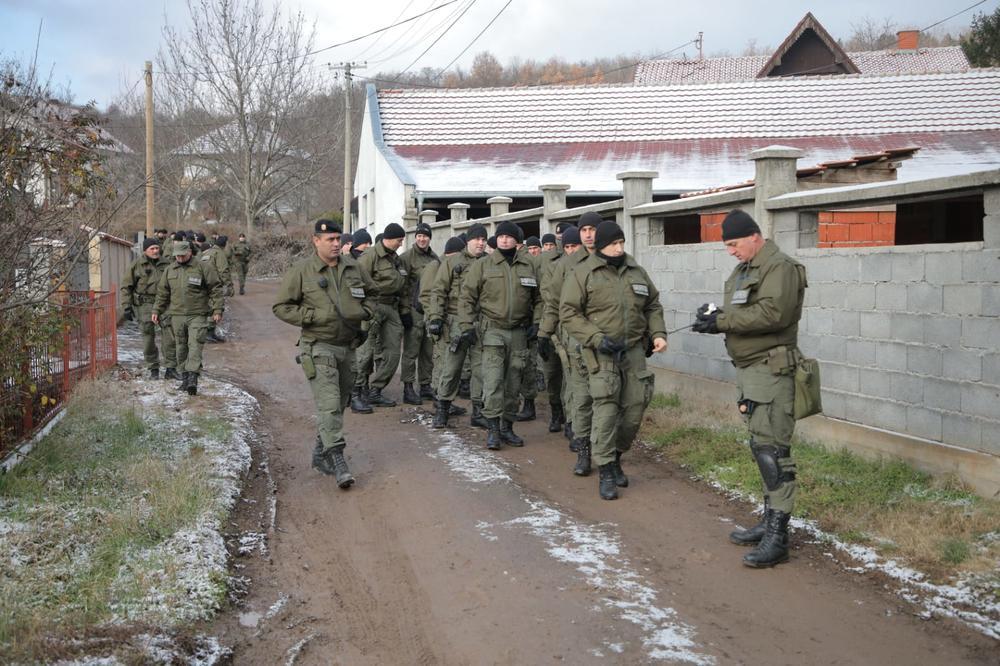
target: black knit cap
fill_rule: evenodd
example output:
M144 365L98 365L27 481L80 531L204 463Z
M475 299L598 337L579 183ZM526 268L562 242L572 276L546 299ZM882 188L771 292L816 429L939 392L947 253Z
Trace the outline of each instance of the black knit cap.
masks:
M415 235L425 235L430 238L432 235L432 231L430 226L425 223L417 224L415 231Z
M523 236L521 230L515 223L508 221L503 221L497 227L496 232L496 236L506 235L512 237L518 241L523 240Z
M578 230L584 227L589 226L597 228L603 222L603 218L597 213L592 211L583 214L579 219L577 226Z
M199 243L205 243L206 241L206 237L204 233L195 233L195 241Z
M600 250L614 242L620 240L625 241L625 235L621 228L616 222L610 221L603 221L597 227L595 239L595 249Z
M228 236L224 235L219 235L216 239L216 244L220 247L226 247L228 240Z
M352 234L354 241L354 245L372 244L372 238L366 230L362 229L357 231Z
M541 242L543 246L548 243L556 244L556 239L555 235L551 233L546 233L541 238Z
M342 233L342 227L337 223L331 220L325 219L320 219L315 222L314 229L314 234L331 233Z
M405 238L405 231L400 224L394 222L387 225L382 235L384 240L398 239Z
M735 209L727 214L722 224L722 240L725 241L747 237L755 234L760 234L760 228L750 215L740 209Z
M541 247L541 242L537 236L529 236L525 241L525 245L529 247Z
M497 250L497 247L496 236L490 236L487 240L487 245L492 248Z
M143 251L147 250L149 247L156 246L160 247L161 243L160 240L154 237L146 237L143 242Z
M343 233L341 236L341 245L349 244L353 244L354 243L352 234L348 233Z
M577 245L581 244L580 234L579 229L574 226L571 226L563 232L562 242L564 247L567 245Z
M573 222L563 221L564 222L559 222L556 226L557 233L564 233L568 229L577 226Z
M489 235L485 226L479 222L471 225L465 233L466 239L469 240L480 238L486 239Z
M457 236L449 239L446 243L444 251L446 255L460 252L465 248L466 242Z

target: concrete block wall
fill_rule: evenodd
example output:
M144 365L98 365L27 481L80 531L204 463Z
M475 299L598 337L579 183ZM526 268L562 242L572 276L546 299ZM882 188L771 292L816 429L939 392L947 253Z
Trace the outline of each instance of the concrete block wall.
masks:
M1000 456L1000 251L969 242L965 244L862 248L801 248L795 256L806 266L809 282L800 330L801 351L821 361L825 415ZM721 302L724 281L736 263L717 242L683 246L649 246L639 256L660 290L669 330L692 323L696 308L704 302ZM671 336L669 353L653 358L664 368L730 382L736 377L719 336L706 336L684 331Z

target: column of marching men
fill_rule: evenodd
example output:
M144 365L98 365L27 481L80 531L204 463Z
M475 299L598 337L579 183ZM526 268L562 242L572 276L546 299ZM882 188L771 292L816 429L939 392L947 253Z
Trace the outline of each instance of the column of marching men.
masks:
M472 224L465 233L449 238L440 257L431 248L432 228L418 224L411 247L399 253L406 231L393 222L374 241L365 230L345 235L337 222L318 220L312 237L313 251L285 274L272 312L280 319L301 329L297 356L315 401L318 430L311 464L346 490L355 482L345 457L344 414L347 407L362 415L397 404L385 392L399 368L404 403L416 405L433 400L433 429L450 428L467 415L471 426L485 430L485 448L492 450L526 445L514 424L536 418L536 398L543 390L549 405L548 432L564 434L576 461L566 471L587 478L596 466L598 496L611 501L630 483L621 463L636 437L655 385L647 358L668 348L660 294L648 273L625 250L625 234L617 224L588 211L574 223L559 223L555 234L525 239L518 225L502 221L491 238L482 224ZM796 466L791 454L795 366L798 362L797 333L806 281L804 268L765 239L749 214L733 210L722 223L723 243L739 263L726 283L723 307L703 304L691 329L697 333L726 335L726 348L737 371L738 407L750 430L749 448L759 468L765 492L765 514L758 525L729 535L734 543L756 547L743 558L748 567L769 567L788 559L787 527L796 495ZM121 292L125 317L140 322L146 366L152 379L160 378L159 332L165 379L180 379L179 390L197 396L204 342L220 342L226 298L234 296L233 274L243 295L251 249L242 233L236 242L195 232L176 232L171 239L163 229L144 241L142 255L128 269ZM468 398L471 412L455 403Z

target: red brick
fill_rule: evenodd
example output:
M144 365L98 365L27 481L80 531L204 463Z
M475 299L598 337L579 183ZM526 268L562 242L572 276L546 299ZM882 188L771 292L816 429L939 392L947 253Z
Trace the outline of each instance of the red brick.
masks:
M849 225L849 239L852 241L870 241L872 238L872 223L854 223Z
M872 239L875 241L883 241L890 245L895 242L895 221L891 222L881 222L878 224L872 225Z
M819 223L830 223L834 221L834 213L828 211L824 211L819 213L818 218Z
M826 236L827 240L833 242L849 240L849 225L841 224L827 224L825 225L820 225L820 229L826 227Z

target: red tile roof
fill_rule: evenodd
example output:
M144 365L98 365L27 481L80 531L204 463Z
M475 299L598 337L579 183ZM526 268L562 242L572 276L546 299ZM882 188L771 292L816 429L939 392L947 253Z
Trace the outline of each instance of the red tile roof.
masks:
M724 138L807 137L1000 129L1000 69L977 69L970 72L876 77L852 75L842 76L774 78L715 84L659 86L586 86L526 88L383 90L377 92L382 134L388 146L451 144L520 144L628 141L632 142Z
M734 57L709 58L700 60L670 59L645 61L637 65L634 80L635 84L650 85L663 85L741 81L754 79L768 61L771 56L744 56ZM862 76L956 72L966 72L972 67L960 46L945 47L923 48L913 51L901 51L894 49L877 51L849 52L848 56L861 72Z

